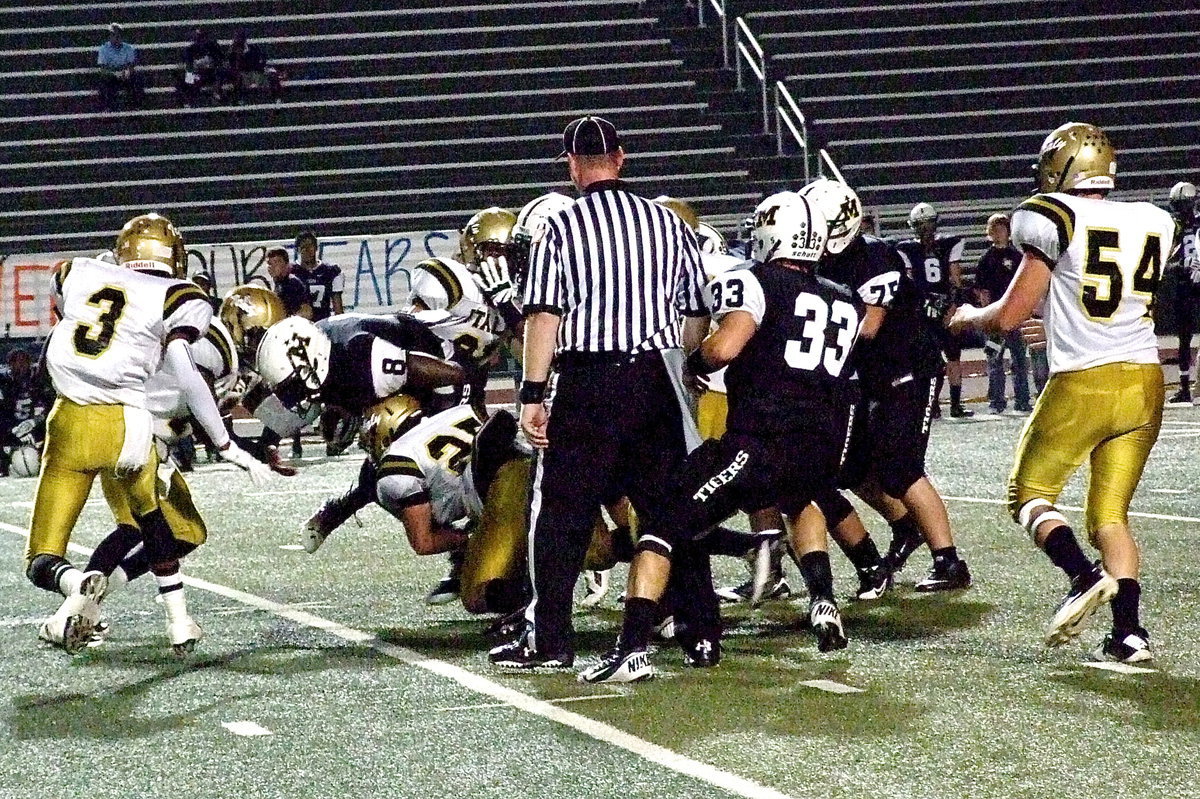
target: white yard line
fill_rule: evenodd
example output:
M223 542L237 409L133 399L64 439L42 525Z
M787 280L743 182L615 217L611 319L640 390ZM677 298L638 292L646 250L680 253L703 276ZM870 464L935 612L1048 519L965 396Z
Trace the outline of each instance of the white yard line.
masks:
M222 722L221 726L236 735L248 737L263 736L268 736L273 735L272 731L252 721L236 721L232 722Z
M863 693L865 689L854 687L831 680L824 679L803 680L799 684L803 686L814 688L829 693L840 694Z
M386 656L445 678L468 690L529 714L558 723L594 739L627 751L647 761L747 799L795 799L780 791L691 758L623 731L609 724L568 711L548 701L533 697L463 668L407 648L381 641L371 633L344 625L269 599L195 577L185 577L185 583L192 588L221 596L313 629L321 630L342 640L367 646ZM28 529L0 521L0 531L22 536L28 536ZM87 556L92 550L76 544L69 544L70 551Z
M430 712L440 713L466 711L495 708L505 708L510 706L506 703L498 702L485 703L434 708ZM570 702L586 701L617 698L625 698L628 694L602 694L596 695L560 698L546 701L553 704L558 704Z

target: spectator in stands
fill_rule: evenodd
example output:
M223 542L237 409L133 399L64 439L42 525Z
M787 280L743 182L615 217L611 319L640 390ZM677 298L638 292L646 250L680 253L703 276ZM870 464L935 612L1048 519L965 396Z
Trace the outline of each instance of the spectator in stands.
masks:
M11 451L27 443L40 444L44 439L46 415L54 399L52 390L35 369L34 359L28 351L20 346L9 351L7 358L8 374L0 375L0 473L7 474Z
M245 32L240 30L235 35L230 46L226 62L232 95L236 103L241 104L249 91L266 91L273 102L280 103L282 94L281 75L277 69L268 65L266 57L261 48L248 42Z
M184 106L191 107L207 96L218 102L222 99L221 84L224 55L218 42L204 28L195 28L191 42L184 51L183 67L177 87Z
M1025 414L1033 411L1030 402L1028 352L1018 328L1005 335L987 339L984 347L988 365L988 397L990 411L994 414L1003 414L1007 407L1004 353L1007 349L1011 359L1016 413ZM977 265L975 287L979 304L984 307L1001 298L1006 292L1022 259L1022 253L1011 244L1008 215L996 212L987 220L986 235L992 244L981 257Z
M136 106L140 103L143 91L142 78L137 69L138 56L136 48L123 40L123 27L117 23L112 23L109 27L109 38L98 49L97 63L98 71L98 89L101 106L105 110L115 110L119 97L123 93L128 97L130 105Z
M308 229L299 233L295 240L296 261L293 265L293 272L307 284L315 322L344 312L343 301L344 276L339 266L327 263L318 258L319 242L314 232Z
M287 250L282 247L273 247L267 251L266 260L268 273L272 282L271 288L280 298L288 316L297 315L310 320L314 317L308 287L300 277L292 273L292 267Z

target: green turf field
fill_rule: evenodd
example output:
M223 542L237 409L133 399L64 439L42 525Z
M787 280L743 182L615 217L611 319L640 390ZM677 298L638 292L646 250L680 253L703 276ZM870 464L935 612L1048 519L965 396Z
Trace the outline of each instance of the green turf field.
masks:
M73 659L36 643L36 626L58 603L23 579L21 557L34 480L0 480L0 684L4 746L0 748L0 797L7 799L78 797L340 797L613 797L992 797L1200 797L1200 628L1194 608L1200 577L1200 467L1195 463L1200 411L1171 409L1135 504L1137 532L1145 547L1144 616L1158 654L1151 673L1120 673L1083 666L1084 645L1045 652L1039 632L1066 585L999 505L1020 419L936 424L929 459L977 584L957 596L917 596L910 588L928 565L927 553L915 555L896 592L870 606L843 602L851 643L845 652L824 656L797 623L807 606L804 599L729 610L725 661L715 671L685 671L678 651L667 646L655 657L663 678L637 687L580 686L571 675L513 676L488 668L481 622L454 606L426 609L420 598L444 570L442 558L417 559L386 514L371 508L332 537L314 557L287 547L324 494L344 489L357 468L357 457L312 462L299 476L256 489L229 467L202 467L189 481L211 528L210 543L187 560L190 606L208 635L190 660L169 655L151 585L135 585L105 604L114 629L110 641ZM578 612L579 654L584 663L609 646L619 623L618 584L600 610ZM98 489L75 534L76 544L90 548L110 527ZM841 597L856 585L847 563L833 555ZM726 582L745 578L741 564L722 560L716 570ZM1094 647L1109 621L1104 611L1083 639ZM1082 483L1074 481L1062 503L1079 505ZM876 517L863 516L886 547L886 528Z

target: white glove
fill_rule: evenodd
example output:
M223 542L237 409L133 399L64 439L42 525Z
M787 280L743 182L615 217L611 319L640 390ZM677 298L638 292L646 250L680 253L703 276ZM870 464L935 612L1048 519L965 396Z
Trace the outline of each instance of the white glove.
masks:
M261 486L271 479L272 473L271 467L267 464L258 460L241 448L231 440L226 448L217 451L221 457L234 465L247 471L251 480L255 486Z
M473 275L476 282L487 297L495 304L501 304L513 300L515 296L515 290L508 267L506 257L502 256L487 256L480 265L480 271Z

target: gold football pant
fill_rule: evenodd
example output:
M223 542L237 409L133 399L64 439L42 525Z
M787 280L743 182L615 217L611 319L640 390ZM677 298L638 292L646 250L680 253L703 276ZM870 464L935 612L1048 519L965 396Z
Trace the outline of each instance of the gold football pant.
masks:
M194 504L189 488L178 469L172 468L169 481L156 479L158 502L174 538L197 547L203 544L207 537L206 526ZM101 473L101 485L106 499L117 524L137 527L137 523L125 487L110 474Z
M109 474L126 495L132 512L140 516L152 512L158 505L155 492L157 453L151 445L148 465L132 475L117 476L115 469L125 438L124 410L122 405L79 405L61 396L55 403L48 417L45 447L32 515L25 562L27 567L34 557L44 554L64 557L71 533L91 490L92 483L98 474Z
M1086 499L1086 528L1089 534L1107 523L1128 524L1128 507L1161 426L1164 391L1162 368L1156 364L1111 363L1076 372L1057 373L1050 378L1022 434L1008 488L1009 508L1015 519L1021 507L1035 498L1054 503L1071 474L1089 457L1091 466Z
M726 431L726 420L728 412L728 403L726 394L716 391L706 390L699 398L697 404L697 426L702 439L720 439Z

